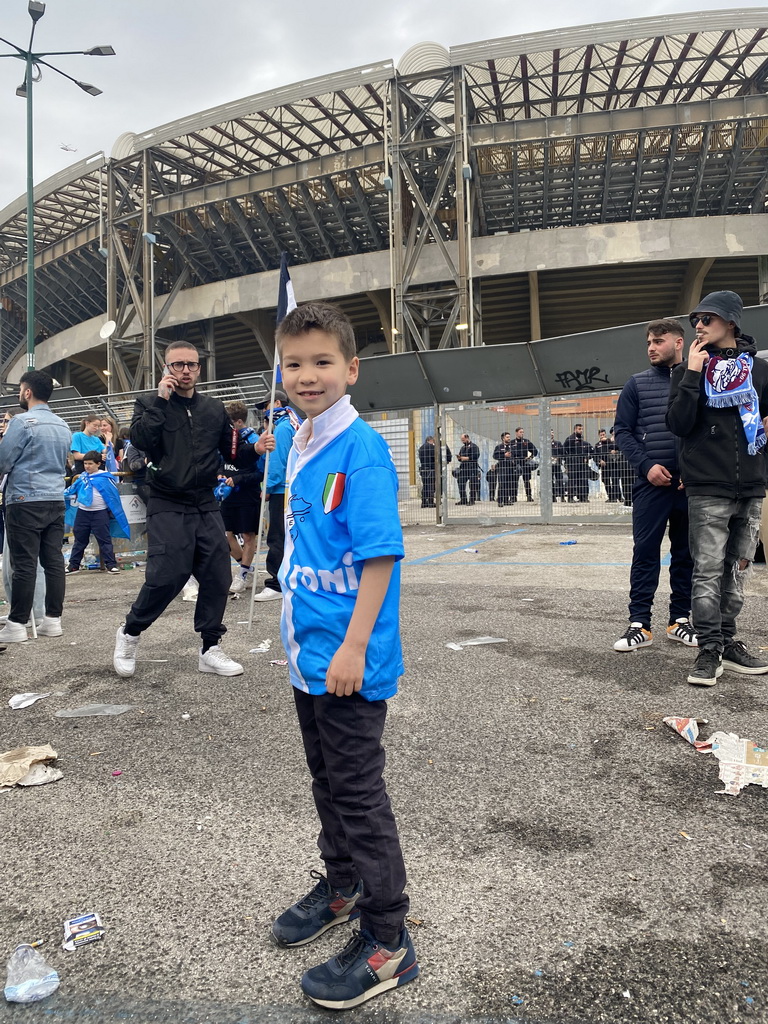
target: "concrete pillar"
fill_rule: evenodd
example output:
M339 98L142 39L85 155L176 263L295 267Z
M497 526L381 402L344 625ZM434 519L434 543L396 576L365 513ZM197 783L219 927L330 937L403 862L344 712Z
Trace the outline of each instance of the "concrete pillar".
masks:
M702 297L702 290L705 278L714 262L714 258L703 258L701 259L693 259L689 261L681 288L678 304L678 312L685 313L693 309Z

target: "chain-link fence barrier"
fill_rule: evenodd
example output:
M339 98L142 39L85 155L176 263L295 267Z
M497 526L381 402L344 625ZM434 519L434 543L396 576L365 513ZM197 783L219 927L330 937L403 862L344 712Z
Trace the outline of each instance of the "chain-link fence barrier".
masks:
M402 525L476 521L485 523L526 520L551 524L567 517L599 521L631 514L631 495L634 473L614 442L612 432L618 393L603 393L502 404L470 404L365 415L365 419L389 442L399 477L399 503Z

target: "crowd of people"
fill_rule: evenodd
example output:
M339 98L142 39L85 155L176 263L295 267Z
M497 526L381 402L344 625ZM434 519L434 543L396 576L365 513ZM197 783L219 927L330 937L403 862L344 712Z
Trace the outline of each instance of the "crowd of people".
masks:
M576 422L572 433L561 443L551 430L550 450L553 502L589 502L591 481L603 481L607 502L631 506L635 472L616 441L613 430L599 429L596 444L590 445L585 438L583 424ZM458 489L457 505L473 505L482 500L495 501L499 507L512 505L522 500L521 483L525 502L535 503L531 480L539 473L540 452L525 435L524 427L517 427L514 436L505 431L493 450L492 460L487 470L482 468L480 447L467 432L462 434L455 465L451 471ZM434 436L430 434L418 450L422 508L435 507L435 476L453 462L453 454L447 445L438 453Z
M420 969L406 923L405 868L395 819L383 779L384 751L381 743L388 706L404 670L399 631L400 562L404 554L394 462L385 441L355 411L345 390L357 380L359 364L352 325L342 311L326 303L308 303L289 312L276 331L285 388L268 411L267 428L258 434L247 425L242 405L228 406L196 390L200 366L197 350L186 342L171 342L157 394L138 398L122 459L137 467L147 494L147 565L144 583L116 634L112 666L122 679L135 674L139 641L192 577L199 586L193 625L201 637L198 671L233 677L244 669L221 650L228 593L248 587L261 497L271 511L265 599L282 601L281 633L320 826L318 845L326 874L312 872L316 885L273 920L272 936L280 947L302 947L335 926L357 919L361 925L338 955L304 973L300 987L317 1005L347 1009L416 978ZM630 377L617 403L614 437L603 430L592 447L578 424L562 444L552 437L551 457L560 468L562 500L587 501L591 465L615 500L628 500L628 483L615 452L633 469L633 552L627 629L613 649L627 653L652 644L651 611L660 576L660 548L668 529L671 545L668 639L698 650L687 682L708 688L726 671L752 675L768 673L768 662L751 654L736 634L745 582L754 555L766 483L765 430L768 419L768 364L757 357L753 339L741 332L742 299L731 291L709 293L689 316L696 335L684 362L682 325L674 319L652 321L645 337L650 368ZM5 503L6 555L12 562L10 609L0 642L24 643L41 565L45 605L36 632L60 637L65 596L64 540L64 469L71 456L78 472L68 495L76 504L70 574L77 571L87 537L94 533L111 568L109 527L120 524L114 479L104 461L116 455L117 429L88 419L75 437L47 404L54 385L48 373L30 370L21 377L18 414L6 416L0 454ZM539 452L520 427L494 448L494 493L501 506L519 500L521 480L527 502ZM454 469L462 505L479 501L479 446L464 433ZM429 437L420 450L424 502L434 504L436 476L454 457ZM278 468L274 476L264 466L268 452ZM291 403L307 417L301 423Z

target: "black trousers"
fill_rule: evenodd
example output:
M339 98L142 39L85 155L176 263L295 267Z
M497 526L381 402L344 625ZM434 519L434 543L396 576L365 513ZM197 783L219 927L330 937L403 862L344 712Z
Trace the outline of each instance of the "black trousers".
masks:
M661 545L668 528L670 542L670 582L669 625L678 618L690 616L693 565L688 536L689 527L687 497L685 492L678 489L679 481L675 479L670 487L654 486L644 479L638 479L633 490L633 556L630 574L630 592L629 611L630 621L639 621L649 629L651 625L651 611L660 576Z
M335 888L349 888L362 879L364 892L358 903L361 913L361 927L368 929L384 947L394 943L402 930L410 902L404 892L406 875L397 829L383 777L385 754L381 742L386 716L386 701L367 701L357 693L345 698L329 694L314 696L294 688L294 697L307 761L312 777L312 790L321 825L318 844L330 885Z
M75 569L80 567L81 561L91 533L96 539L102 557L108 569L116 565L116 561L110 533L110 515L107 509L89 510L78 508L76 514L73 529L74 541L69 562L70 567Z
M477 464L472 463L468 464L465 463L460 465L457 480L461 503L467 503L467 486L468 484L469 502L474 502L480 499L480 472Z
M497 488L498 502L501 504L510 504L514 501L516 496L513 497L513 486L516 479L513 467L504 462L500 462L497 469Z
M45 615L57 618L62 614L65 591L65 570L62 549L64 530L64 500L8 504L5 508L6 538L12 565L12 602L8 620L25 625L29 620L33 604L38 559L43 567L46 581Z
M519 482L522 477L526 498L531 500L532 494L531 485L532 469L528 466L523 466L516 469L514 479L514 491L513 500L518 501L519 486Z
M422 482L422 488L421 503L422 507L428 507L435 503L435 479L436 475L434 469L420 469L420 474Z
M267 541L268 549L266 559L266 566L268 575L265 581L265 588L277 591L281 590L278 578L278 573L283 559L285 542L284 521L285 494L269 494L268 500L269 524L267 534Z
M179 505L177 511L150 512L147 517L147 563L145 581L126 619L125 629L131 635L138 635L155 621L182 590L190 575L194 575L199 586L194 619L195 630L201 634L204 644L216 645L227 630L222 621L227 603L231 581L229 549L220 512L216 510L206 511Z

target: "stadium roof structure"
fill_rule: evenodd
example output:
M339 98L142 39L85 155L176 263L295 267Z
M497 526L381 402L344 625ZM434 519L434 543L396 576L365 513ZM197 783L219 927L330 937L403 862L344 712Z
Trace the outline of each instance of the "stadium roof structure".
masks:
M700 218L737 218L765 213L768 188L768 9L734 9L610 23L444 47L419 43L400 59L359 67L211 108L143 133L120 135L109 159L98 153L40 184L35 193L37 340L65 339L43 350L60 358L76 358L104 381L97 328L106 318L117 322L116 336L107 347L121 391L150 382L156 338L186 337L243 370L262 369L269 360L269 318L277 297L273 273L286 251L295 269L322 263L322 296L339 299L353 318L361 345L379 339L391 350L530 340L543 330L586 330L642 318L646 312L614 320L626 297L628 279L616 271L622 259L570 259L568 284L556 262L545 265L551 279L504 272L505 258L490 272L489 254L512 252L524 232ZM6 377L24 349L26 212L23 197L0 211L0 378ZM658 253L658 272L649 271L648 292L673 305L686 291L720 279L714 257L725 255L692 250L702 262L694 266L676 249ZM242 295L209 308L191 297L200 287L263 277L251 306ZM756 248L733 252L731 286L744 288L746 301L757 302ZM600 264L603 283L616 274L616 294L602 305L606 323L590 319L595 297L576 282ZM553 307L535 323L529 307L544 305L548 293ZM525 309L522 328L510 328L511 311ZM215 345L201 323L215 318ZM569 320L557 319L556 307L567 304ZM173 312L186 292L184 313ZM90 346L81 340L89 324Z

